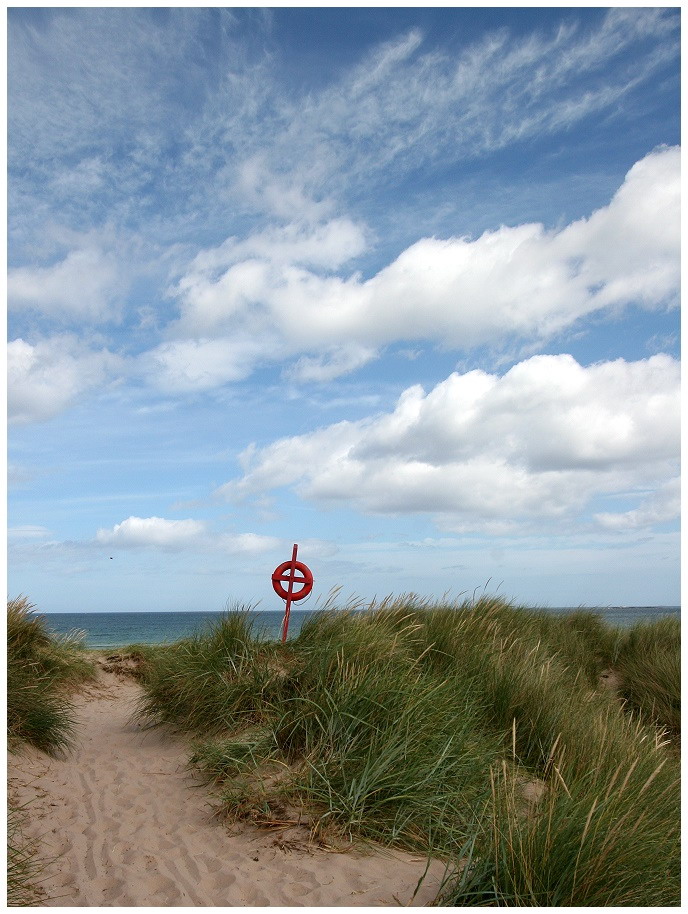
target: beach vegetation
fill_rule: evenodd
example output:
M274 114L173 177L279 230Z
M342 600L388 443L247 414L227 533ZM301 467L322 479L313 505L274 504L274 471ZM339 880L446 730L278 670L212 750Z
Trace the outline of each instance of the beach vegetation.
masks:
M77 632L64 637L53 636L48 630L44 619L34 612L35 607L24 596L7 601L7 717L8 749L19 752L26 744L54 756L64 754L72 745L74 734L74 720L71 697L74 688L95 676L93 665L85 655L82 636ZM34 904L37 896L36 885L42 866L35 842L27 841L21 830L26 810L12 802L8 804L7 850L7 906L28 906Z
M37 885L42 867L37 852L37 842L28 840L23 832L23 825L26 809L10 801L7 812L7 906L31 906L37 903L38 897Z
M620 691L628 708L667 731L675 739L680 735L680 689L681 679L680 656L680 621L671 617L664 617L657 620L638 622L619 641L613 663L620 680Z
M71 703L71 694L76 687L95 675L93 664L85 654L82 634L77 632L64 636L56 636L49 632L44 618L34 612L35 607L23 596L9 601L7 607L7 712L8 742L10 749L18 749L23 744L29 744L51 755L59 754L70 748L73 737L74 721Z
M562 615L515 606L490 596L460 603L430 603L412 595L384 600L366 608L325 609L306 620L297 638L282 644L255 637L249 612L227 613L219 625L150 657L143 667L140 714L153 723L170 723L194 736L191 763L214 783L222 814L269 824L301 821L316 836L326 833L419 852L445 861L447 875L437 903L454 906L675 906L680 895L678 719L668 714L678 701L678 679L670 673L678 656L678 631L669 622L621 631L587 610ZM611 668L619 678L619 691L602 686L601 675ZM655 657L661 670L655 681L646 673L647 659Z
M249 611L239 609L224 614L218 622L187 638L155 650L151 660L142 666L144 693L138 712L139 718L155 723L167 723L184 730L209 734L245 726L261 717L269 697L276 699L284 673L278 658L279 648L273 643L264 641L257 630L255 619Z

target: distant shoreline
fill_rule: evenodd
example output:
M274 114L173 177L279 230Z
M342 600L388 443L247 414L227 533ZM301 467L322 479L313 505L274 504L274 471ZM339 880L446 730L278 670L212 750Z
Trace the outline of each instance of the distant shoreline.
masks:
M668 605L610 605L590 606L586 605L555 607L535 607L546 612L570 612L581 611L606 612L620 610L637 611L641 610L666 611L673 612L680 611L682 604ZM77 612L53 611L42 611L38 614L47 616L62 615L166 615L175 613L218 614L224 614L228 610L127 610L121 611L99 610L89 610ZM252 609L248 611L258 615L279 612L281 610ZM319 609L305 609L293 607L290 614L299 613L317 612Z
M84 645L88 650L119 649L127 645L138 644L156 645L175 642L197 634L226 614L227 610L199 611L158 610L147 612L126 611L118 612L95 611L76 613L41 613L48 627L55 635L64 636L75 632L84 633ZM657 606L653 607L607 607L601 608L565 607L534 610L557 616L581 612L598 614L607 625L627 628L640 622L667 616L680 619L680 606ZM251 610L250 615L257 634L261 629L266 640L279 639L284 614L282 609L268 610ZM298 636L302 627L320 608L296 608L292 610L288 636L290 640Z

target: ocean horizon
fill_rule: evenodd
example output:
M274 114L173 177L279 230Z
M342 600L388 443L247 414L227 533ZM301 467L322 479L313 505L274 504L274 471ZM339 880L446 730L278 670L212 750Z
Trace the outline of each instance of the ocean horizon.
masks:
M104 649L121 647L131 644L153 644L170 643L201 632L225 615L227 610L219 611L195 611L40 613L50 631L59 636L77 632L82 633L85 647L89 649ZM592 607L580 606L576 607L540 607L543 611L559 614L581 610L597 612L608 624L626 627L641 621L649 621L665 616L680 617L680 606L618 606ZM256 635L268 640L279 638L284 614L283 610L250 610ZM305 621L319 610L291 609L288 637L296 637Z

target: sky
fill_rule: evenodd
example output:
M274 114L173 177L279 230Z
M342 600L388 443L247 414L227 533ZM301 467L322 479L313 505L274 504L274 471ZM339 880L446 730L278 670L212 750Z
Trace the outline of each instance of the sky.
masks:
M305 608L315 608L337 588L340 601L406 594L461 600L486 591L531 607L679 604L680 13L678 8L9 8L8 9L8 594L24 594L43 612L218 610L235 604L280 610L270 574L298 546L316 581Z

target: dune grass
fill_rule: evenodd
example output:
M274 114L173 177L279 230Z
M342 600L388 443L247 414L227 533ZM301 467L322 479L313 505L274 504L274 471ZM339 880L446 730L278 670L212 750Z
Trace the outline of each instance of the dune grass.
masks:
M456 906L647 906L679 904L679 762L665 743L677 735L678 678L670 673L678 663L678 632L669 621L622 632L586 610L559 616L485 597L470 603L442 605L407 596L376 603L365 611L328 609L306 620L298 637L283 645L256 637L248 612L231 612L214 628L153 654L143 665L141 715L153 723L170 723L196 737L191 762L217 783L225 814L264 822L289 821L299 814L314 831L411 849L446 860L448 876L438 902ZM617 663L625 701L599 686L599 674Z
M255 629L255 621L247 610L239 610L225 614L217 626L208 626L206 630L172 644L153 649L153 660L147 662L144 654L145 691L138 715L157 723L167 723L188 731L211 734L249 724L260 718L268 696L275 698L282 675L275 661L278 649L276 645L260 639Z
M614 666L621 679L621 692L629 707L646 719L667 730L670 735L675 737L680 734L680 623L678 619L667 617L651 622L641 622L632 627L620 641L614 659Z
M40 876L41 864L36 855L36 842L28 841L22 833L22 824L25 810L11 803L8 805L7 826L7 906L30 906L37 902L36 882Z
M86 658L79 633L63 637L54 637L46 628L45 621L34 613L34 608L24 596L8 601L7 614L7 634L8 740L11 749L27 743L49 754L58 754L70 748L73 732L73 719L71 710L70 693L76 686L94 675L93 664Z
M93 666L85 656L79 634L58 639L50 634L43 619L34 613L34 608L24 596L7 602L7 711L8 749L18 751L27 744L51 755L63 755L71 747L74 734L74 720L70 696L75 687L94 676ZM24 810L9 804L7 840L8 906L31 905L35 897L33 885L40 871L40 862L36 859L35 846L23 840L21 828Z

